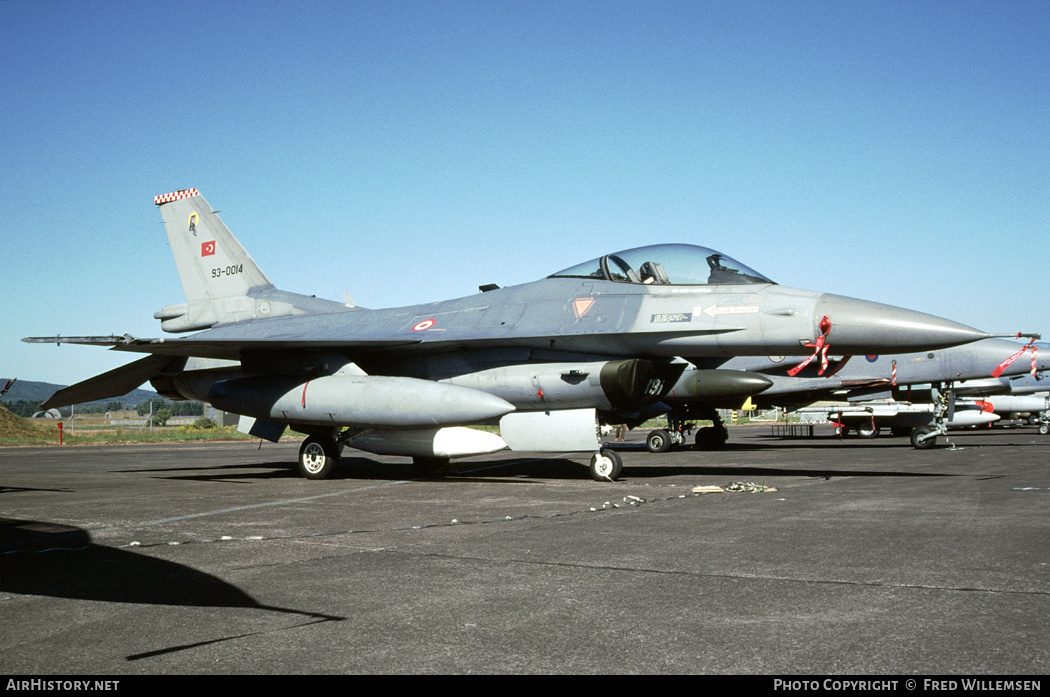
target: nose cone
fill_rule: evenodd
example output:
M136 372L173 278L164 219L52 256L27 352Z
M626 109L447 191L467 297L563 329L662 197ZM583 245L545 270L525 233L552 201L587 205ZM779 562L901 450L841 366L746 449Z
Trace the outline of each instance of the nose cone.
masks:
M1050 352L1041 350L1033 352L1027 344L1005 339L989 339L978 342L959 350L969 361L972 366L961 361L960 371L971 368L970 372L981 377L986 377L991 375L1004 376L1020 375L1032 372L1032 357L1036 357L1036 371L1050 370ZM953 355L953 366L956 361Z
M815 324L825 316L831 321L831 327L827 335L827 344L834 355L858 355L880 353L905 353L931 350L964 344L990 337L988 333L943 318L898 307L824 293L815 304Z

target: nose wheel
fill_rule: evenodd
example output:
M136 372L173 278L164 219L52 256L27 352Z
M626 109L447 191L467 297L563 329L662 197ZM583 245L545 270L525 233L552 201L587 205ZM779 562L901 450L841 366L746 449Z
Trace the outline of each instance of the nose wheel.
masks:
M912 446L917 449L928 449L935 446L940 430L934 426L925 426L913 429L910 436Z
M604 449L593 455L590 462L589 469L592 479L599 481L615 481L620 475L622 471L622 460L620 456L617 452L610 449Z

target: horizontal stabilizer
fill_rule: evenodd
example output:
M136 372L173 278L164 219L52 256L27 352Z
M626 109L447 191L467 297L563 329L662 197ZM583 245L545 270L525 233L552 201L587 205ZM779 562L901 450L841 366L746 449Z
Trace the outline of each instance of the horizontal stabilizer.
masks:
M74 404L122 396L134 390L163 371L174 359L168 356L151 355L129 364L59 390L41 405L44 410Z

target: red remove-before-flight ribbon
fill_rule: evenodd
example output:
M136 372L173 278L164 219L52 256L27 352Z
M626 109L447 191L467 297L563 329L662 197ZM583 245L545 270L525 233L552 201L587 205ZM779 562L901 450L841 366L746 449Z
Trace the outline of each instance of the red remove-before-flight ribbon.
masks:
M788 375L792 377L796 375L815 359L820 355L821 359L821 367L817 374L823 375L828 366L828 360L827 355L829 347L826 340L832 326L830 319L825 315L819 324L821 335L817 338L816 343L808 343L804 346L814 348L814 352L804 361L797 366L788 371Z
M1034 337L1029 343L1001 363L992 371L991 375L997 378L1001 376L1003 372L1027 350L1030 348L1032 349L1032 371L1033 377L1036 373L1037 363L1037 348L1034 344Z

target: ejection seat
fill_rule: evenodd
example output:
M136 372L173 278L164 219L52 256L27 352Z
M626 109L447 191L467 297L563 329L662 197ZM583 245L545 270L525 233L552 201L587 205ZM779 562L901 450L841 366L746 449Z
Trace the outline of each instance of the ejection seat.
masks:
M647 261L639 267L639 272L642 284L669 284L669 277L664 268L660 263L652 261Z

